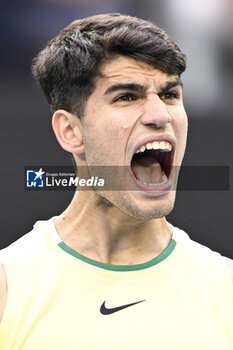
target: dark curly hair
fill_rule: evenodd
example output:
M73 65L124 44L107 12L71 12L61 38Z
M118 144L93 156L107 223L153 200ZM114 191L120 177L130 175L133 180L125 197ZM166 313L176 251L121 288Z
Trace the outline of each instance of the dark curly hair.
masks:
M106 62L112 60L121 55L145 62L170 75L176 75L180 76L186 67L186 63L185 56L178 47L163 30L152 23L138 18L119 14L104 14L90 17L75 21L62 30L60 34L50 41L47 45L38 55L33 61L32 72L45 94L53 112L61 108L75 114L81 118L84 114L86 101L93 91L95 87L95 78L101 75L100 72L101 65Z

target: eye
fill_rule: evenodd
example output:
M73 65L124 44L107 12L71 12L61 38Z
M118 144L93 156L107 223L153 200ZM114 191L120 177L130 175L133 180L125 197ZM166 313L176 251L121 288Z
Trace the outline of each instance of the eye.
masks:
M113 102L130 102L136 100L138 97L131 93L125 93L121 95L116 98L115 98Z
M168 91L168 92L161 94L160 97L162 100L168 100L170 101L178 99L180 97L180 93L179 93L176 91Z

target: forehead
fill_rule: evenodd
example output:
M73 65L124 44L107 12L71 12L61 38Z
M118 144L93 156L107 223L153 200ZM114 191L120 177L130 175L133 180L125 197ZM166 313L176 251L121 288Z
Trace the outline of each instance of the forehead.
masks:
M149 88L153 88L156 90L166 83L168 80L171 81L176 80L178 76L176 75L169 75L165 73L151 65L144 62L127 57L119 56L119 57L109 62L103 64L100 70L101 76L97 78L96 83L96 87L105 87L117 82L125 82L123 83L132 82L139 83L145 85Z

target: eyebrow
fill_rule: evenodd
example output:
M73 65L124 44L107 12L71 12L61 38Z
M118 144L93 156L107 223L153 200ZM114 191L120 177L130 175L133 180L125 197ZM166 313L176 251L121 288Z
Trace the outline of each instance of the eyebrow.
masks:
M104 95L108 95L114 92L122 90L129 90L141 93L145 93L148 88L149 87L140 84L134 83L117 83L112 85L105 91ZM163 87L162 86L158 92L158 94L162 94L166 92L172 88L176 86L181 86L182 89L183 85L183 84L180 78L178 78L175 80L166 82L166 83Z
M113 92L115 92L121 90L131 90L143 93L146 91L147 87L140 84L134 83L117 83L112 85L105 91L104 95L107 95Z
M158 92L158 94L162 94L168 91L172 88L177 86L181 86L179 87L183 88L183 84L180 78L177 78L177 79L173 81L168 81L163 87L162 86Z

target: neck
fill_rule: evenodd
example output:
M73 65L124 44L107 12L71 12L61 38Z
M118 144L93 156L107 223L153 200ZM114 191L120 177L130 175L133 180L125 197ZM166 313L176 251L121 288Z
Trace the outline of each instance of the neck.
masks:
M70 205L55 221L55 225L59 235L64 242L79 253L89 258L106 263L111 264L129 265L143 263L152 259L158 255L166 248L170 241L171 237L171 229L168 225L165 218L162 218L144 221L133 218L125 214L105 200L97 197L94 192L88 191L77 192L77 191Z

